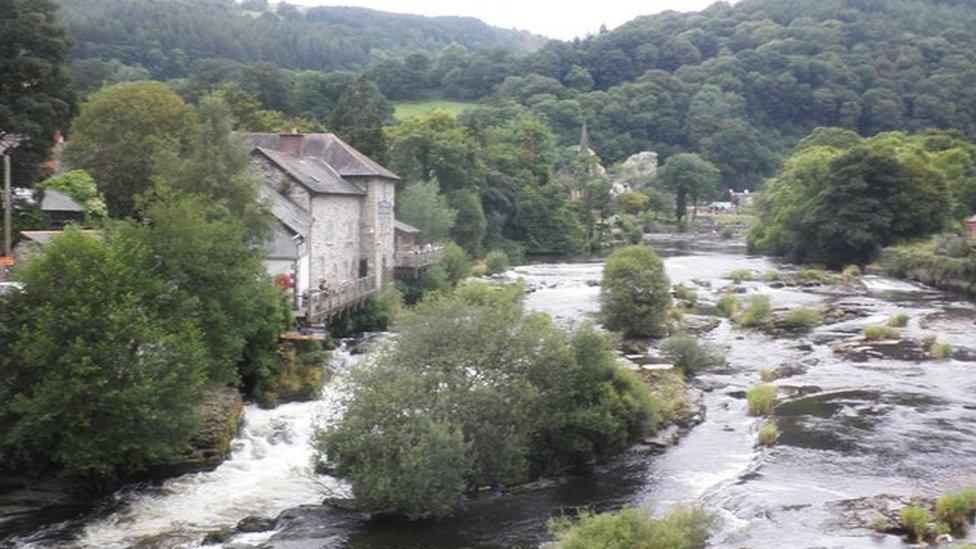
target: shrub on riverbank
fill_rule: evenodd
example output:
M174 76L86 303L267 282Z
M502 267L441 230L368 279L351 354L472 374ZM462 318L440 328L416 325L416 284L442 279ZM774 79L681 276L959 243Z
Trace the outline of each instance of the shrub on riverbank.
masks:
M972 246L967 238L951 234L935 236L931 239L892 247L885 249L880 260L881 265L889 275L899 278L912 280L950 291L965 293L971 296L976 295L976 246Z
M863 332L865 338L872 341L891 340L900 338L900 332L898 329L884 325L871 325L864 327Z
M766 322L771 312L771 302L768 296L764 295L753 295L749 301L749 305L743 312L738 321L739 326L744 327L756 327L761 325Z
M963 534L971 525L976 509L976 487L966 487L958 491L941 495L936 501L935 514L936 519L948 525L955 534Z
M784 326L790 328L795 328L810 329L818 326L821 322L821 315L817 310L801 307L796 309L790 310L787 314Z
M279 349L280 368L274 373L260 379L251 392L258 404L266 409L288 402L313 400L320 396L324 378L324 367L330 356L319 341L296 341L295 343L283 342Z
M729 318L733 317L735 313L737 313L741 306L741 304L737 296L733 294L722 294L716 302L716 309L724 316Z
M909 319L908 315L903 313L898 314L894 315L888 319L886 324L890 327L897 328L905 327L908 323Z
M505 252L498 250L492 250L485 256L486 274L499 274L506 271L509 267L509 259Z
M758 433L757 439L759 444L765 446L771 446L775 441L778 436L778 428L777 423L773 420L768 420L763 424Z
M901 521L902 527L912 535L918 544L923 544L933 528L932 517L928 510L920 507L906 507L901 510Z
M716 516L697 507L675 507L660 517L654 517L645 509L629 508L614 513L592 514L583 514L575 521L565 518L550 520L550 530L557 536L557 546L561 549L593 549L598 548L617 549L633 548L642 549L696 549L705 547L710 531L716 520Z
M507 485L587 467L595 458L623 449L652 430L658 419L657 404L644 383L634 374L618 365L608 336L588 324L569 334L556 327L546 315L525 312L519 299L513 299L512 292L474 285L460 287L454 295L426 299L394 326L396 337L347 375L348 395L342 420L316 434L317 459L334 464L336 472L351 481L355 498L365 510L395 512L411 518L445 515L458 505L466 492L482 486Z
M753 275L752 271L748 269L743 268L734 270L729 273L726 278L732 280L735 284L739 284L745 281L749 281L753 279Z
M942 342L933 342L930 348L930 353L932 357L939 360L943 360L949 358L952 352L952 348L950 344Z
M769 384L759 384L747 390L746 397L748 410L750 415L759 416L768 414L772 409L775 404L777 396L777 389L775 385Z
M665 318L671 303L670 286L662 261L651 247L644 245L634 245L615 250L605 262L600 293L601 308L604 324L609 330L620 331L627 337L657 337L663 335Z
M659 346L660 351L678 368L686 375L693 375L707 368L724 362L724 357L709 344L701 342L696 338L688 335L677 335L664 340Z

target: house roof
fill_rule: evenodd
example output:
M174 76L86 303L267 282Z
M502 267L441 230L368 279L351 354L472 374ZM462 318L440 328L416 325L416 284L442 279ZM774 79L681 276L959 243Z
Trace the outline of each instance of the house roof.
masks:
M398 176L353 147L332 133L310 133L302 134L301 157L316 157L328 163L332 169L343 177L377 177L395 180L400 180ZM262 148L277 151L281 149L280 144L281 135L274 133L243 133L239 135L253 147Z
M47 212L76 212L85 213L85 208L68 196L54 189L47 189L43 191L44 196L40 206L41 210ZM36 204L36 198L40 192L39 190L26 188L17 188L13 190L15 197L31 205Z
M257 147L256 150L270 160L286 173L312 192L324 194L365 195L365 192L353 183L344 179L341 175L322 159L314 156L296 156L292 154L262 147Z
M421 230L399 220L395 220L395 230L398 231L410 234L419 234L423 232Z
M969 222L976 222L976 215L974 215L967 220Z
M259 196L269 204L272 213L281 223L295 234L301 235L303 238L308 239L312 223L312 220L310 215L283 195L277 192L266 183L259 185Z
M22 231L19 233L22 240L26 240L39 245L44 245L48 243L54 238L64 233L63 231L55 230L39 230L37 231ZM101 234L101 231L95 230L79 230L83 234L97 236Z

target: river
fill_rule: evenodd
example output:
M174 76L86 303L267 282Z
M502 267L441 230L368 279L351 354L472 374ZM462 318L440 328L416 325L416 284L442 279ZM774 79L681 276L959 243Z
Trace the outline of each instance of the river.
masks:
M675 446L663 451L641 445L560 486L520 494L477 498L454 518L411 524L363 521L359 516L318 505L325 492L345 489L339 480L311 474L309 442L315 421L334 419L333 389L327 386L319 402L288 404L269 411L248 406L243 430L234 442L231 458L214 471L176 477L156 486L136 486L120 492L87 515L6 543L16 546L125 547L199 547L205 535L252 515L273 517L287 510L274 531L239 535L228 540L227 547L407 547L424 548L537 546L547 541L546 520L575 506L604 510L639 504L661 510L677 502L696 502L718 512L721 520L711 544L717 547L905 547L902 539L840 524L834 507L837 501L886 493L932 495L976 479L976 318L976 307L965 299L917 285L866 275L859 287L773 288L762 282L743 282L747 294L768 294L774 305L836 304L857 312L856 318L819 327L802 337L774 337L733 328L726 320L703 337L725 351L728 365L698 376L693 384L704 390L705 419ZM759 274L772 267L786 273L790 267L745 254L741 245L722 241L663 238L652 243L665 257L666 270L673 283L696 283L700 299L714 299L728 272L745 267ZM594 261L527 265L513 269L533 289L525 302L530 309L546 311L568 326L596 313L602 263ZM917 362L890 357L856 361L831 351L831 343L860 333L865 325L882 323L895 313L906 313L911 319L903 334L916 340L931 332L957 349L951 360ZM760 420L747 415L742 392L759 381L760 372L786 364L801 365L803 373L776 381L784 396L799 392L814 395L775 411L781 437L773 448L755 446ZM344 348L335 355L339 372L357 359Z

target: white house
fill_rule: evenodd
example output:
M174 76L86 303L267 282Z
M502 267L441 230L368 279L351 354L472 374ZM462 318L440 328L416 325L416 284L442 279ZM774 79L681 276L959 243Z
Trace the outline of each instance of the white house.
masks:
M392 277L395 261L394 222L395 187L399 177L332 134L297 134L247 133L241 135L251 148L252 160L264 178L261 193L278 222L268 247L267 268L283 285L290 285L295 297L296 315L316 323L359 303Z

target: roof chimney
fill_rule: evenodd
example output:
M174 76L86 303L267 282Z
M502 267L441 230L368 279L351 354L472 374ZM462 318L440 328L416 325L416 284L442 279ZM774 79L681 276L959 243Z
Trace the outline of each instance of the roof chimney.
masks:
M291 133L285 133L279 134L279 151L292 154L297 157L301 156L304 134L294 131Z

